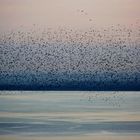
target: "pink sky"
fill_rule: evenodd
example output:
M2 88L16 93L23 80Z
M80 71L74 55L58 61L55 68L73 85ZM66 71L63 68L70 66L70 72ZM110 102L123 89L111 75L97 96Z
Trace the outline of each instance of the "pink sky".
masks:
M101 26L113 24L128 24L135 23L138 19L139 21L140 13L140 0L0 0L0 30L16 27L21 25L25 26L29 26L33 24L36 24L44 26L54 26L52 27L59 26L64 26L81 27L81 28L93 26L94 25ZM84 12L79 12L80 10L84 10Z

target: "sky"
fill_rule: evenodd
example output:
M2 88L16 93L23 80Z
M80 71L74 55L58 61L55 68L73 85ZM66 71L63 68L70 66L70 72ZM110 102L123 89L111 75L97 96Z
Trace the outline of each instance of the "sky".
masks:
M51 26L55 27L59 26L78 27L83 28L93 26L104 26L114 24L128 24L135 23L138 19L139 21L140 14L140 10L139 8L140 4L140 0L0 0L0 31L11 28L16 28L19 26L30 26L34 24L36 24L42 27L46 27Z

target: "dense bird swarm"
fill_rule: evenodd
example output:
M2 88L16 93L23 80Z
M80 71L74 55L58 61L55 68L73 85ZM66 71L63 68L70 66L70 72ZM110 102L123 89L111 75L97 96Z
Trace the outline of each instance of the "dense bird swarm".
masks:
M140 27L138 26L131 25L132 27L128 27L120 25L98 29L94 27L85 30L64 28L60 27L56 29L48 28L44 29L40 29L35 26L31 29L27 30L22 27L16 30L5 33L0 35L0 88L3 89L23 89L52 89L81 90L126 90L130 88L134 90L140 89Z

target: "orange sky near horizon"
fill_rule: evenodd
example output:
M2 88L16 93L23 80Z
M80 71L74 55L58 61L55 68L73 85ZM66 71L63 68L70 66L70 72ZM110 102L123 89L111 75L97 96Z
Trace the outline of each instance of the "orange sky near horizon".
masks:
M127 25L135 23L136 21L140 19L140 0L0 0L0 31L7 29L14 28L15 28L21 25L25 26L29 26L35 24L42 26L53 27L61 26L76 27L84 28L92 26L104 26L114 24L123 24Z

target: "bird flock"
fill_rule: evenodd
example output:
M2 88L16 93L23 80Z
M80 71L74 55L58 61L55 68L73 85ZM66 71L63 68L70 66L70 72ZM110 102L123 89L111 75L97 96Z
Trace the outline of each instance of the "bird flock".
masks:
M107 90L111 87L123 87L120 89L126 89L132 86L136 89L140 87L140 27L129 27L117 24L119 25L110 26L105 28L100 28L92 27L86 30L74 29L69 28L65 27L59 27L55 29L51 28L46 28L42 29L34 26L30 29L21 28L4 33L0 35L0 87L1 89L7 85L11 87L20 86L24 88L24 86L29 86L29 90L34 84L36 88L38 86L47 89L63 89L81 90L85 89L90 90L103 90ZM87 14L84 10L81 10L80 13Z
M96 105L98 104L102 105L106 104L104 105L109 105L111 107L115 108L119 108L121 107L126 103L125 98L125 92L119 92L113 91L109 92L84 92L81 97L83 98L79 100L83 102L88 101L88 102Z

